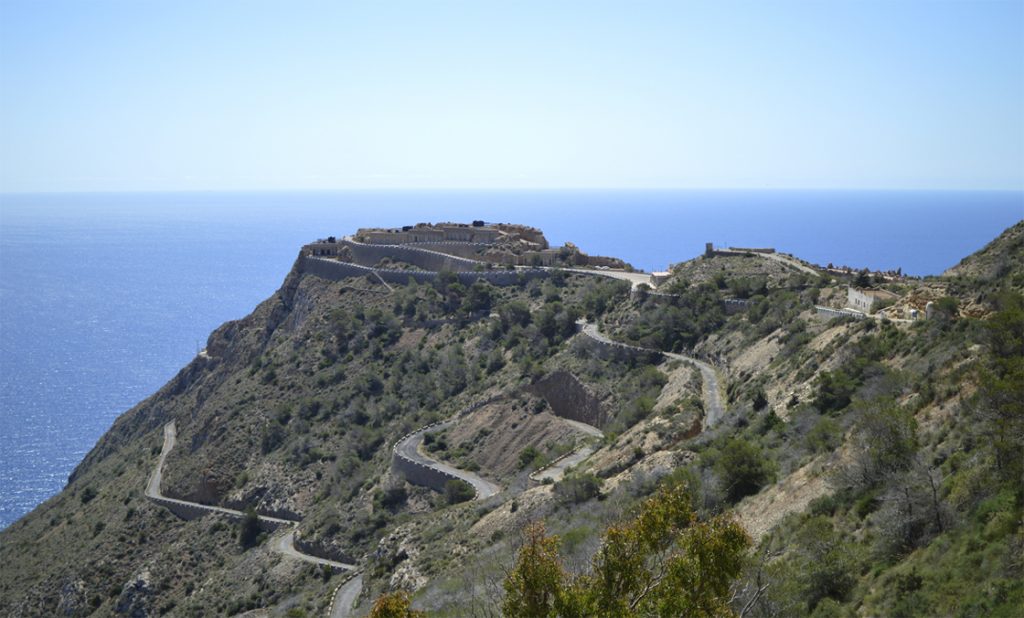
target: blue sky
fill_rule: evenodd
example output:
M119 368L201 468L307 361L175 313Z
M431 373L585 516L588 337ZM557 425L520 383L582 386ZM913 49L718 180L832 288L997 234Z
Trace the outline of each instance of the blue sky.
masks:
M0 1L0 191L236 190L458 187L483 188L619 187L1023 189L1024 185L1024 2L706 2L269 2Z

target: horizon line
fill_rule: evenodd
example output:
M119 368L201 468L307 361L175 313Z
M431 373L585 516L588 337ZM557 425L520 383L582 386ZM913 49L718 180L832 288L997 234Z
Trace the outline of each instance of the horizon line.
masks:
M0 190L0 196L59 195L131 195L154 194L262 194L285 193L372 193L449 192L510 192L526 193L537 192L703 192L757 192L761 193L810 192L858 193L1009 193L1024 194L1024 186L1015 188L927 187L698 187L664 186L639 187L627 186L591 187L584 186L546 187L445 187L430 186L426 187L359 187L337 188L258 188L254 189L228 188L104 189L32 190Z

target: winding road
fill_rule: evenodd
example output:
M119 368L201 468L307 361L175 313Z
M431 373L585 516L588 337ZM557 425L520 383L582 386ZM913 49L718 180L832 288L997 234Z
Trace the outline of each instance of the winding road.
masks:
M420 449L426 434L444 429L452 425L455 421L451 420L423 428L407 435L394 446L396 454L407 459L433 469L441 471L456 477L472 485L476 491L476 499L483 500L497 494L501 491L501 487L486 480L474 473L456 468L452 466L436 460L422 453Z
M172 421L164 425L162 450L156 467L151 475L145 491L145 496L159 503L180 505L189 509L224 515L237 519L245 517L241 511L165 497L160 491L162 480L162 470L168 455L175 445L176 439L176 423ZM258 520L286 530L281 534L275 534L269 545L270 549L285 556L309 563L351 571L356 570L357 566L306 554L295 548L294 537L297 522L258 514ZM361 589L362 577L360 573L339 587L331 604L332 609L331 616L337 618L346 618L350 615L352 606Z
M655 289L650 273L634 272L615 270L600 270L592 269L570 268L544 267L548 270L562 270L568 272L599 276L627 281L631 284L631 289L635 290L643 283Z
M583 334L603 344L645 352L661 354L668 358L682 361L697 367L701 372L703 384L702 389L706 415L706 425L710 427L718 423L723 416L725 410L722 402L715 368L707 363L685 355L627 344L612 340L600 332L596 324L582 320L579 322Z
M585 444L579 448L555 460L548 465L530 474L529 478L535 481L541 482L548 480L557 482L563 478L566 472L586 459L597 450L598 446L591 444ZM603 438L605 434L596 427L582 422L563 418L563 422L592 437Z
M329 618L349 618L355 614L352 610L359 595L362 589L363 579L362 573L360 572L337 588L328 613Z

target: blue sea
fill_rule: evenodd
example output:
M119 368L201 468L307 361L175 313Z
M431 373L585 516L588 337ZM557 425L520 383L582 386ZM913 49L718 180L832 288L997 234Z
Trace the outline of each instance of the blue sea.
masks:
M117 416L158 389L202 348L210 331L225 321L242 317L279 287L303 243L320 237L345 235L362 226L393 226L439 220L522 221L542 228L554 245L570 240L588 253L616 255L648 271L701 254L705 245L772 246L811 261L887 270L897 268L914 275L939 274L1024 217L1024 194L1015 192L553 191L541 192L410 192L0 195L0 528L5 527L65 486L67 476Z

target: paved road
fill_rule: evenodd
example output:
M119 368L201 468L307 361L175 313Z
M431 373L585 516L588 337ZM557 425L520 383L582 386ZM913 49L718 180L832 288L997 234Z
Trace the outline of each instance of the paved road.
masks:
M540 482L547 480L555 482L562 480L568 470L574 467L589 457L597 449L591 445L585 445L566 456L557 460L550 465L535 472L530 475L530 479Z
M705 407L706 426L711 426L718 423L724 415L724 411L715 368L704 362L685 355L646 348L614 341L600 332L596 324L581 320L582 332L595 340L608 345L641 351L658 353L670 358L682 361L695 366L700 370L703 382L703 395Z
M539 482L548 479L552 481L558 481L562 479L567 471L583 461L596 451L596 446L589 444L584 445L567 455L554 461L549 465L529 475L531 479ZM563 422L588 435L599 438L604 438L603 432L596 427L582 422L563 418Z
M222 514L237 518L242 518L245 514L237 510L191 502L167 497L161 494L160 487L162 480L162 470L167 456L174 447L176 439L176 423L172 421L164 426L164 442L157 466L151 475L145 494L148 497L173 503L201 509L209 512ZM272 550L287 556L318 565L324 565L347 570L354 570L355 566L306 554L297 550L294 545L294 536L296 522L274 517L259 515L260 520L278 525L284 532L275 536L272 540L270 546Z
M612 278L627 281L631 284L631 288L636 289L640 284L645 284L653 288L655 287L652 282L650 273L631 272L615 270L584 269L578 268L566 268L544 267L548 270L563 270L569 272L600 276Z
M482 500L497 494L502 489L497 485L490 482L471 472L459 469L434 459L420 452L419 447L423 442L424 434L441 430L451 425L455 421L448 421L411 433L396 444L396 449L400 455L426 466L446 472L471 484L477 490L477 499Z
M772 254L762 253L753 253L756 255L779 262L808 274L821 277L821 273L801 263L794 258L776 253Z
M703 381L702 392L706 410L706 423L709 427L718 423L724 415L724 407L722 402L715 368L705 362L683 355L667 352L661 352L667 357L686 362L695 366L700 370Z
M339 587L336 593L331 607L330 618L350 618L354 616L353 607L362 589L363 577L362 572Z

